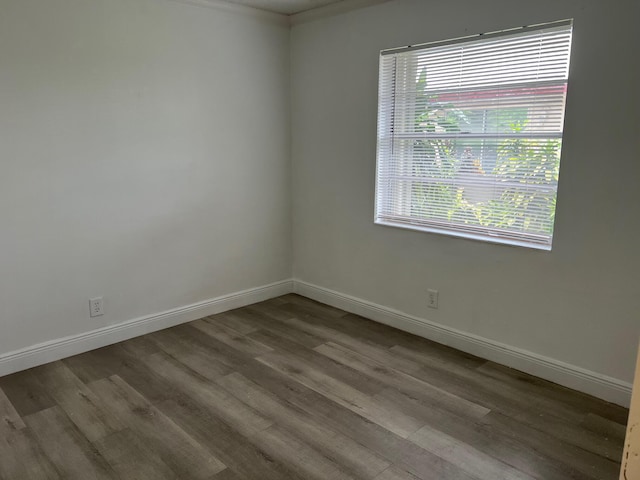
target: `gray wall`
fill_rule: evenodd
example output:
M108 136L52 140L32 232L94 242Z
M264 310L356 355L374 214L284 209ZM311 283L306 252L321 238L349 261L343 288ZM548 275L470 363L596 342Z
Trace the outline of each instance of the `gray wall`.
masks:
M640 83L637 28L640 12L637 1L557 1L515 2L511 0L400 0L292 27L292 129L294 257L294 276L305 281L625 381L631 381L640 325L638 303L640 262L637 248L640 231L638 196L640 177L639 139ZM373 225L374 201L378 52L382 49L567 18L575 18L573 49L553 252L498 245ZM426 289L440 290L440 310L426 308Z
M639 70L635 21L640 17L637 2L464 0L397 1L293 26L291 37L287 25L254 16L161 0L0 0L0 244L0 354L291 277L291 209L293 205L294 276L315 284L626 381L631 381L640 322L636 305L640 266L636 237L640 232L638 205ZM373 225L378 50L385 48L571 17L576 21L555 241L552 253L489 244ZM89 320L87 298L104 294L107 315ZM440 310L426 309L426 288L440 290Z
M289 121L289 26L254 16L159 0L0 0L0 353L75 334L291 277ZM88 297L104 295L106 316L89 319Z

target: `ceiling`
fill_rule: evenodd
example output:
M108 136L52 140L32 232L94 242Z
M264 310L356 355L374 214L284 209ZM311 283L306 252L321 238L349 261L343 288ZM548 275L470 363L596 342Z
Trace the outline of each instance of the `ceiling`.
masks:
M289 15L295 14L316 8L331 4L339 3L342 0L225 0L228 2L252 7L272 12Z

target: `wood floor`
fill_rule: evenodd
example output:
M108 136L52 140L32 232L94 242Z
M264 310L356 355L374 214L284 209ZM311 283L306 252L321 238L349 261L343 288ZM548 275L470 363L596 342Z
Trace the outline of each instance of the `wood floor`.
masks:
M186 324L6 377L0 378L0 478L7 480L40 479L176 479L231 480L246 479L505 480L618 479L627 410L295 295L286 296Z

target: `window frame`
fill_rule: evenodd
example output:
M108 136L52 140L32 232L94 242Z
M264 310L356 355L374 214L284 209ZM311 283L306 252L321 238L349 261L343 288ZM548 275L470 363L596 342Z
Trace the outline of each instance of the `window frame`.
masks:
M569 34L566 67L567 73L564 80L564 93L560 129L547 137L559 139L558 163L561 159L569 68L570 62L573 19L534 25L418 45L390 49L381 51L380 56L376 166L375 200L374 223L378 225L400 228L492 243L551 251L553 242L556 205L558 189L557 179L554 185L541 184L537 185L515 180L524 189L553 189L552 219L550 223L551 231L548 235L525 231L517 232L513 230L474 226L465 229L462 224L433 218L429 219L417 217L409 211L413 206L412 187L415 183L416 175L409 175L412 179L407 181L407 186L399 187L399 192L389 193L393 190L391 186L386 186L384 204L395 203L398 213L394 217L403 221L393 221L390 215L381 215L382 192L381 183L385 181L391 182L391 174L381 175L381 168L389 168L388 163L394 163L394 168L402 168L411 167L413 160L406 162L396 162L394 139L413 134L398 130L406 126L406 121L394 123L394 119L398 114L395 98L398 93L396 88L392 93L392 100L383 98L383 57L389 55L471 42L478 44L478 40L482 40L508 36L523 35L529 32L537 33L549 29L567 27ZM523 84L518 82L499 81L496 85L496 90L500 91L510 88L544 88L544 81ZM410 72L410 64L398 66L398 56L394 55L394 82L398 82L397 77L412 77L417 78L417 71ZM380 142L383 132L391 132L392 141L386 143ZM402 102L400 107L406 110L416 103L414 98L413 102ZM387 105L390 100L393 104L393 111L383 111L382 105ZM388 200L395 195L406 200L393 202ZM450 90L455 94L465 90L462 88ZM413 146L404 146L400 148L412 150ZM450 183L458 185L457 181L454 177ZM484 106L484 115L491 109ZM502 107L498 105L495 110L499 112ZM396 184L403 183L396 178ZM479 139L483 135L474 135ZM432 178L432 184L438 183ZM407 88L400 93L407 93ZM485 140L491 135L484 135ZM430 184L425 180L424 185Z

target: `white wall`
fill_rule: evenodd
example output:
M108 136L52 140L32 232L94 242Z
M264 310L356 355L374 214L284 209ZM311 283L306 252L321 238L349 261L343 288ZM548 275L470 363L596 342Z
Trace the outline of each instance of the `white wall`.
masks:
M402 0L293 26L291 37L287 25L259 17L164 0L0 0L0 356L38 343L80 333L291 277L291 179L293 183L293 263L296 278L626 381L631 381L640 322L636 300L640 278L638 184L639 180L639 71L635 22L640 18L637 1L543 1L469 0ZM571 17L575 18L575 35L554 249L551 253L507 247L373 225L378 50L385 48ZM87 298L104 294L107 315L89 320ZM440 289L440 310L426 309L425 289Z
M294 276L301 280L621 380L631 382L640 325L639 293L640 281L640 209L637 195L640 188L640 82L637 29L640 12L637 0L600 1L552 0L519 3L511 0L399 0L292 27L292 117ZM460 239L373 225L374 199L378 52L382 49L567 18L575 18L574 39L554 243L552 253ZM440 290L440 310L426 309L426 288Z
M291 277L291 258L289 125L289 26L249 15L160 0L0 0L0 354L67 335L71 335ZM107 315L89 320L88 298L104 294Z

